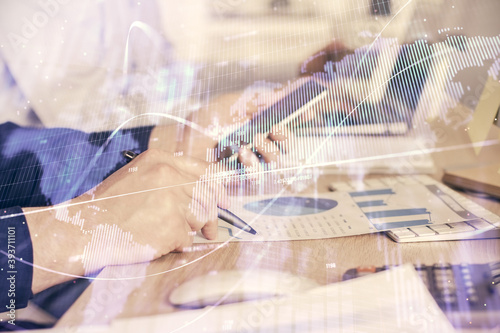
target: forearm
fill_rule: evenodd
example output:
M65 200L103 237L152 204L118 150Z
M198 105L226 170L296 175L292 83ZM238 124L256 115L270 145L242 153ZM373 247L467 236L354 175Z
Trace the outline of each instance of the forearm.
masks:
M23 209L31 236L33 252L33 273L32 292L36 293L55 285L85 274L82 261L85 243L88 242L88 238L81 230L80 226L65 221L60 217L66 214L57 214L58 211L67 210L62 204L60 207L25 208Z
M195 158L207 161L207 152L217 146L217 140L210 136L205 131L207 126L204 120L197 119L193 114L187 119L185 124L181 124L165 126L158 126L152 129L148 145L148 149L161 149L172 154L172 157L186 156ZM199 124L205 124L203 126Z
M179 126L171 125L169 126L157 126L152 129L149 140L148 145L148 149L160 149L162 148L167 150L174 151L177 149L179 138L178 132L182 132L184 128L179 128Z

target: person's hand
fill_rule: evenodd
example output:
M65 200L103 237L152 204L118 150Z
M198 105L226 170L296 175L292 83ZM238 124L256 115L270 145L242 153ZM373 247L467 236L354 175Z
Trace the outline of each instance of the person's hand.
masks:
M346 48L344 44L340 41L333 41L304 60L299 67L298 74L303 77L309 77L320 82L328 91L324 99L320 100L307 111L307 119L310 123L309 126L322 126L325 122L337 124L340 126L358 123L362 117L359 106L360 102L359 98L351 96L346 89L346 82L342 80L337 81L325 75L325 65L330 64L330 71L336 71L335 64L347 56L354 53L354 51Z
M207 157L206 149L214 149L218 144L219 139L229 133L234 131L257 115L262 111L267 108L280 97L278 92L269 92L269 97L266 102L260 104L252 98L254 96L247 96L243 93L235 93L223 95L212 100L208 106L190 115L188 120L206 129L207 131L206 139L202 140L199 132L190 127L186 127L185 132L186 141L183 142L177 147L190 154ZM251 143L254 149L261 157L264 163L277 162L286 151L293 137L289 128L286 126L275 125L269 133L257 133L254 137ZM253 166L261 162L257 156L251 149L244 147L240 147L238 154L238 162L246 166ZM211 161L218 161L217 157L213 156Z
M248 95L248 91L221 95L213 100L205 107L193 113L187 118L186 123L176 126L156 127L151 134L150 147L173 149L180 155L191 156L211 162L218 162L220 159L215 148L224 134L230 133L246 122L254 117L284 96L283 90L269 91L257 98ZM256 135L251 143L264 162L269 164L279 161L287 151L288 147L293 145L294 136L293 129L288 126L276 125L268 134ZM301 75L312 76L313 73L323 71L324 65L327 61L335 61L349 53L340 42L335 42L321 50L304 63L301 67ZM258 166L262 163L257 156L249 148L241 147L238 153L238 161L245 166ZM304 123L317 118L318 108L322 111L332 107L331 98L334 94L330 94L328 99L312 107L310 112L306 112L300 122ZM343 101L339 101L341 105L337 108L342 111L349 111L353 109ZM293 83L297 86L309 78L299 78Z
M303 61L299 68L299 76L309 76L319 72L324 72L324 66L329 62L336 62L342 59L348 54L352 54L354 51L347 49L341 41L333 41L320 50L316 52Z
M172 153L156 150L148 150L139 156L105 180L93 190L77 198L43 213L33 213L33 209L25 210L33 240L35 264L53 270L78 275L82 275L94 272L107 265L118 265L149 261L173 251L181 251L192 244L195 231L201 231L206 238L215 240L217 233L217 206L228 208L228 201L224 190L220 185L208 183L200 180L200 176L204 175L207 166L206 162L180 157L174 157ZM62 276L53 275L49 279L43 270L35 270L34 279L45 286L57 283Z
M153 129L149 146L159 148L167 147L170 149L174 148L178 155L190 156L210 162L218 162L221 158L216 156L216 148L223 131L230 129L235 130L260 112L267 105L257 105L252 102L245 103L242 107L242 112L234 112L235 107L241 99L242 95L234 93L223 95L214 99L208 106L193 113L187 119L186 124L179 126L161 126ZM252 143L255 149L261 156L265 163L275 162L286 152L290 142L293 138L288 127L275 125L269 134L257 134ZM257 156L249 148L241 147L238 157L238 162L246 166L253 166L261 162Z

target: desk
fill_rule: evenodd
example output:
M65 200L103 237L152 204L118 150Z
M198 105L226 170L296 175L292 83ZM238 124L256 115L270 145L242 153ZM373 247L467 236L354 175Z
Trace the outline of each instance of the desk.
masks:
M95 325L108 323L114 318L123 318L173 312L178 311L168 303L168 295L178 284L192 277L205 274L213 270L244 269L253 265L260 268L288 271L298 275L309 277L321 284L331 283L341 281L342 275L347 269L362 265L378 265L410 263L432 264L439 261L454 263L466 262L475 263L484 263L500 260L500 242L496 240L482 240L397 244L383 234L372 234L341 238L301 241L273 242L231 243L217 250L205 249L197 252L169 254L153 262L123 267L109 267L100 274L99 278L112 278L112 280L97 280L82 295L58 323L59 327L74 326L85 324ZM500 203L489 199L471 198L499 215ZM113 280L114 278L139 276L139 278L127 280ZM326 186L331 176L322 179L320 183Z
M57 324L58 327L72 327L84 324L89 325L106 324L117 318L127 318L179 311L168 303L168 296L177 285L191 278L216 270L245 269L253 265L259 268L280 270L311 278L320 284L325 284L341 281L343 273L347 270L361 265L396 265L406 263L433 264L437 262L445 262L456 264L463 262L474 263L486 263L500 260L500 243L499 239L398 244L389 239L384 233L319 240L270 242L230 243L215 251L211 248L203 248L195 252L169 254L153 262L119 267L109 267L102 271L97 280L84 292ZM448 132L436 143L438 147L460 146L461 148L441 151L432 155L439 171L433 176L437 179L441 178L443 168L470 164L496 162L500 156L498 145L484 147L480 155L476 156L472 148L465 145L469 142L465 133ZM500 202L484 198L465 195L474 201L495 213L500 215ZM347 176L325 175L318 180L316 187L318 191L327 191L328 182L345 179ZM491 138L498 138L498 133L494 132Z

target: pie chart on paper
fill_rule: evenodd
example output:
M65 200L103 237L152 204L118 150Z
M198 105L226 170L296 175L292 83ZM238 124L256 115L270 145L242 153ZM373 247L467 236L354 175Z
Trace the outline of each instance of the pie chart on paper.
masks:
M316 214L325 212L334 208L338 205L337 201L329 199L304 197L282 197L278 198L268 199L250 202L244 205L244 209L256 214L272 216L298 216Z

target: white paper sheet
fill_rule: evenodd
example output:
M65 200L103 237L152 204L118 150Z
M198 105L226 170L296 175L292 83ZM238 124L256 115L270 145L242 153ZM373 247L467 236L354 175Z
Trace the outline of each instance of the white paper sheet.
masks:
M112 323L112 330L118 332L281 332L382 332L411 333L415 332L438 333L454 332L453 328L423 284L412 266L408 265L379 273L352 280L320 287L306 293L301 293L284 298L277 298L226 305L195 310L184 311L166 315L119 320Z
M230 210L257 231L256 235L241 230L219 219L219 231L217 241L208 241L199 234L195 237L194 243L237 241L273 241L315 239L339 237L371 233L398 228L466 221L481 217L487 220L499 220L498 216L491 213L442 184L427 176L399 176L365 180L358 182L347 182L332 184L337 191L310 195L303 194L295 195L288 194L239 197Z

